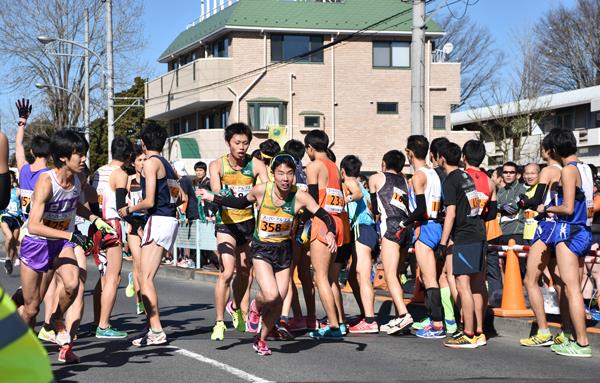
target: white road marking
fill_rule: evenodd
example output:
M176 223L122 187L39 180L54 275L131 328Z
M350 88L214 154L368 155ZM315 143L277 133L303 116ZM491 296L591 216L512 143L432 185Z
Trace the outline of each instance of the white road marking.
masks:
M216 367L230 374L238 377L246 381L256 383L271 383L271 381L266 380L257 376L251 374L229 365L188 350L172 346L174 347L169 347L176 353Z

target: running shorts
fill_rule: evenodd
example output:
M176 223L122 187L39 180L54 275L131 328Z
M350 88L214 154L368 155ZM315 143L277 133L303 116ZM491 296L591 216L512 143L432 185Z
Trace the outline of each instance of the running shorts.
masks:
M350 237L350 228L348 219L345 216L331 215L329 216L333 219L336 226L336 241L338 248L341 248L343 245L351 242ZM327 244L326 236L328 232L326 224L317 217L313 217L312 221L311 232L311 242L317 240L323 243Z
M150 216L144 228L144 234L142 240L142 247L151 243L154 243L161 247L167 251L171 251L175 242L177 234L179 222L175 217L161 216Z
M255 219L251 219L241 222L237 223L225 224L217 224L215 227L215 231L218 233L228 234L234 238L237 246L241 246L247 243L252 239L255 227Z
M22 240L19 254L19 258L21 262L31 269L37 272L48 272L52 267L53 262L63 249L68 247L75 248L74 244L66 240L60 239L44 239L31 237L27 235Z
M376 229L374 225L367 225L359 224L357 230L357 236L355 233L358 242L370 248L373 253L376 249L378 244L378 235Z
M544 220L539 222L533 238L532 243L534 243L540 240L549 247L555 246L555 231L557 228L557 222L553 221L548 221Z
M20 217L16 217L9 214L5 214L0 217L1 221L7 224L10 230L13 231L19 229L22 225L23 223Z
M414 229L413 240L412 244L414 245L417 241L419 241L433 250L437 248L441 240L442 234L442 227L441 223L433 221L425 221L416 224Z
M412 231L410 227L403 230L399 239L396 235L400 228L400 219L392 218L388 218L384 221L382 221L380 225L381 237L393 242L397 244L402 247L407 247L411 243L412 237Z
M592 245L592 236L591 229L583 225L577 225L566 223L557 223L557 227L554 233L556 246L560 243L564 242L569 249L571 251L578 257L585 257L589 252Z
M252 260L260 260L266 262L271 265L274 271L280 271L290 267L292 259L292 253L291 242L290 240L280 243L267 243L255 240L251 241L251 254L250 256Z
M131 235L138 236L138 229L141 229L143 231L145 225L147 221L147 217L144 215L133 215L129 222L128 223L128 235Z
M457 276L460 275L464 275L475 274L483 271L487 246L487 242L472 242L474 243L454 244L453 248L452 259L453 275Z

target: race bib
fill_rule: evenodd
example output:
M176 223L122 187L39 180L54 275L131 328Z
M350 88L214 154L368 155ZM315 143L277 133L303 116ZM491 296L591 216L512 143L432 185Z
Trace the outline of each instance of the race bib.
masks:
M45 226L58 230L65 231L69 228L70 222L70 220L58 221L53 221L44 219L43 222Z
M468 200L470 211L467 213L468 217L475 217L479 215L480 214L481 204L479 196L479 193L475 190L471 190L473 191L468 191L466 192L466 196Z
M21 193L21 205L23 210L28 212L29 210L29 206L33 192L34 191L28 190L23 190L22 188Z
M442 207L441 199L433 197L430 202L431 206L431 210L429 216L430 219L435 219L438 217L438 213L441 211Z
M333 188L326 188L326 197L324 209L328 212L338 214L342 213L344 205L344 198L343 193L341 190Z
M279 238L288 238L291 231L293 221L293 217L288 218L288 217L271 216L262 214L260 218L259 230L258 234L260 239Z
M523 212L524 220L525 218L525 223L529 225L535 225L537 221L536 221L535 217L537 216L537 212L533 210L529 209L528 209Z
M402 190L400 188L394 187L393 188L393 192L392 197L390 203L393 206L401 209L407 211L406 207L405 200L406 193Z
M249 185L227 185L227 187L231 192L234 197L238 198L243 197L248 195L251 190L252 190L253 186L252 184L247 184ZM235 209L230 207L222 206L222 209L229 210L238 210L240 209Z

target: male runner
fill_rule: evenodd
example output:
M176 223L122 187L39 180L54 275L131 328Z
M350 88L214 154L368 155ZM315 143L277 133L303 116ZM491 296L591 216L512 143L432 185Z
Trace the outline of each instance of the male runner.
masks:
M556 214L557 226L554 232L556 255L560 277L564 284L565 294L569 307L569 311L575 334L575 340L568 340L563 343L552 345L551 350L560 355L575 357L592 357L592 350L587 337L585 308L582 301L580 270L583 266L583 262L592 245L591 224L593 216L593 179L590 167L586 164L580 162L577 157L577 142L572 131L563 129L554 129L549 133L555 146L556 153L561 159L563 167L561 171L561 187L558 191L555 206L537 208L539 212Z
M407 146L405 150L407 158L414 171L414 175L411 179L412 189L410 195L410 215L404 220L400 222L400 230L404 230L409 225L414 224L413 244L418 267L420 271L420 275L426 290L425 304L428 314L432 321L430 325L416 332L417 337L434 339L445 337L440 290L438 282L436 258L434 252L437 248L441 239L442 227L437 219L441 209L441 182L435 170L427 166L426 160L429 149L429 142L423 135L414 135L407 138Z
M220 216L216 223L216 231L217 249L220 258L219 262L221 269L215 288L215 301L216 315L211 340L223 340L226 329L223 319L225 309L231 316L234 327L240 332L246 331L246 325L243 312L240 306L243 298L249 286L250 266L246 256L249 251L249 244L254 228L254 208L250 206L243 209L237 209L225 207L221 208ZM248 194L259 177L263 183L268 181L267 171L264 164L261 160L248 156L247 152L252 139L252 132L246 124L240 123L234 123L225 128L225 141L229 149L229 153L210 163L209 168L211 188L213 192L218 193L223 190L237 197L242 197ZM256 332L258 323L248 323L248 331ZM232 285L233 299L227 302L230 284ZM237 276L233 280L234 270Z
M556 264L555 257L550 257L555 250L555 245L552 234L556 228L556 221L554 216L540 217L527 258L527 267L524 282L531 308L535 314L538 327L538 332L530 337L519 340L521 345L529 347L537 347L550 346L554 343L547 321L543 297L539 285L539 280L544 270L548 267L551 273L555 288L559 296L563 315L563 321L568 318L568 308L565 297L560 296L564 291L561 280L556 274ZM542 157L548 166L541 170L535 194L530 198L521 194L519 203L520 207L537 211L538 206L542 205L547 208L556 200L557 192L560 182L562 166L550 134L547 134L542 141ZM559 343L568 337L558 335ZM570 332L567 328L566 331L570 338Z
M446 347L461 348L475 348L479 346L478 339L475 334L475 311L474 294L483 294L485 283L483 272L484 268L485 246L485 230L479 214L480 206L477 190L473 181L468 174L458 168L461 157L461 148L454 143L448 143L440 148L440 154L442 167L447 176L442 187L446 214L443 227L442 238L439 245L440 255L445 256L447 246L451 237L454 243L452 257L452 269L456 279L464 323L464 330L462 334L452 338L445 343Z
M336 251L335 224L325 210L318 205L308 193L299 190L293 184L296 163L290 154L283 152L273 158L270 165L275 180L255 186L247 195L237 198L214 195L204 190L201 192L203 199L220 204L240 208L258 203L259 207L253 238L251 255L253 266L260 290L250 308L250 316L256 315L262 318L262 327L253 344L255 351L260 355L270 355L271 351L266 344L267 336L278 320L283 301L287 293L290 276L290 267L292 259L291 240L291 230L295 214L304 207L325 222L328 231L326 237L328 250L332 253Z
M402 332L413 323L413 319L406 306L403 299L403 292L398 275L398 269L402 259L406 254L410 239L410 232L406 230L402 231L399 239L396 235L400 228L400 223L407 218L409 214L408 207L409 201L407 181L402 172L405 164L405 157L399 150L393 150L386 153L383 157L381 167L382 171L371 176L369 180L369 188L373 212L380 214L381 258L383 264L385 280L396 309L397 316L379 328L390 335Z
M124 218L137 212L148 211L148 220L145 226L142 241L140 287L148 322L148 332L143 337L136 339L131 343L135 346L142 346L163 344L168 342L160 321L157 295L154 283L154 278L160 266L162 257L166 252L171 251L176 238L178 227L178 221L176 217L176 210L181 201L181 190L177 182L175 172L167 160L161 156L168 135L165 129L154 123L150 123L142 129L140 136L146 157L143 168L143 173L140 181L144 198L137 205L121 207L118 211L120 217Z
M127 137L121 136L116 136L111 143L112 160L106 165L100 167L94 175L92 185L96 190L103 220L111 225L117 234L112 246L100 251L98 255L100 276L94 294L95 308L99 306L99 312L94 313L97 319L96 338L111 339L121 339L127 337L127 333L110 326L110 316L115 303L122 265L122 248L123 238L121 226L121 220L117 210L127 205L126 200L127 192L128 176L123 167L130 159L133 149L133 145Z
M21 282L23 291L24 305L21 315L26 324L33 328L35 324L35 318L39 310L40 299L45 294L50 281L55 271L61 279L63 288L59 292L58 305L50 320L56 333L56 343L62 347L61 354L69 353L71 348L71 336L66 330L62 317L77 296L79 285L79 270L73 249L77 244L86 250L91 247L91 241L88 237L74 232L75 215L91 220L98 229L107 232L114 230L109 225L93 214L81 203L82 191L79 179L76 175L84 169L88 144L82 136L73 130L64 129L56 132L52 137L50 147L54 164L56 168L40 175L30 202L31 206L29 218L25 226L25 235L22 241L19 257L21 261ZM50 277L42 279L44 273Z
M12 274L13 268L13 263L17 255L20 228L22 223L21 216L20 189L19 191L16 175L13 171L10 171L11 186L9 205L0 212L0 225L4 238L6 256L4 268L8 275Z

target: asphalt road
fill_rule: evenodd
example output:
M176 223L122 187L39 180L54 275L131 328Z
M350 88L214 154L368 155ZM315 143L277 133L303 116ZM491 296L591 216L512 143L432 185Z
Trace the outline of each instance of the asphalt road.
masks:
M518 345L518 339L508 336L497 336L489 340L488 346L474 350L454 350L443 347L441 340L423 340L410 335L394 337L386 335L349 336L339 341L315 341L303 335L290 342L269 342L274 355L260 358L252 349L252 336L229 329L223 342L210 342L210 333L214 320L212 285L203 282L158 278L157 282L163 325L170 341L168 345L144 348L132 347L130 341L144 332L145 325L142 317L135 314L134 300L125 297L124 288L127 275L123 272L123 281L112 317L112 325L131 334L128 340L108 341L84 335L75 343L74 351L81 357L81 363L76 365L62 365L57 362L57 347L49 344L47 348L57 381L70 382L210 382L278 381L293 382L335 381L361 382L486 380L532 380L555 381L567 379L597 381L600 374L600 350L595 350L596 354L592 359L573 359L554 355L548 348L527 349ZM86 294L86 307L81 332L91 331L91 290L98 276L97 270L90 268ZM2 268L0 272L0 283L11 292L19 286L18 268L13 276L7 276Z

